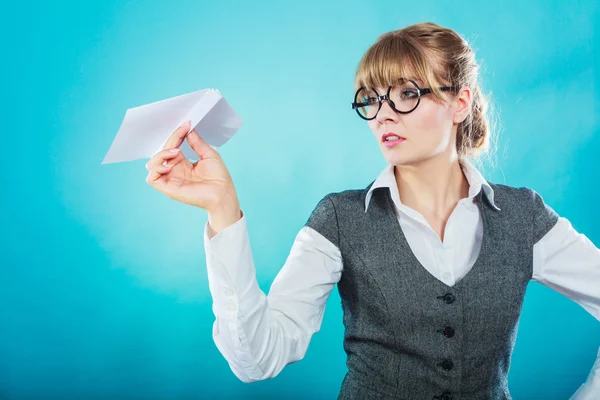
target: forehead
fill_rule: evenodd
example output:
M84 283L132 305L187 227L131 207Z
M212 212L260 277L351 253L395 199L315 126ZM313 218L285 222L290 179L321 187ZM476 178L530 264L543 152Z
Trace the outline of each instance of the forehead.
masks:
M382 86L377 86L373 87L374 89L387 90L389 86L393 86L399 84L411 83L410 82L408 82L412 80L421 88L425 87L424 86L424 81L417 77L410 75L407 76L398 78L394 83L394 81L390 82L386 82L386 85Z
M385 94L391 86L400 85L403 87L414 87L410 81L411 80L415 82L419 88L419 89L423 89L426 85L422 80L413 76L409 76L405 78L399 78L395 83L393 82L384 86L372 86L370 87L366 85L361 87L362 88L357 89L357 93L367 93L372 90L374 90L380 95Z

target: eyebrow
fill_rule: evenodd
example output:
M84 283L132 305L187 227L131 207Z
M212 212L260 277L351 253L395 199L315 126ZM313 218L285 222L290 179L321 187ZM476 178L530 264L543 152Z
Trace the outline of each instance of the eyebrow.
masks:
M424 82L420 79L413 76L411 76L404 79L411 80L412 80L416 82L419 86L424 85Z

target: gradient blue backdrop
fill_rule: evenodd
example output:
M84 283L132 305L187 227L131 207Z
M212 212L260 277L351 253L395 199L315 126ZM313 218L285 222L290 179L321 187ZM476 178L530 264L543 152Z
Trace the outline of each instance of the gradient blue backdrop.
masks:
M247 2L156 1L30 2L6 4L0 17L2 129L4 152L0 251L0 399L333 399L346 372L340 301L336 288L330 297L321 331L314 336L304 360L286 367L276 379L246 385L236 378L212 341L212 313L202 236L207 212L169 199L145 183L147 160L100 165L128 108L208 87L219 89L245 122L234 138L219 150L231 172L246 215L260 287L266 292L287 257L294 238L319 199L328 192L365 187L386 164L368 126L350 108L353 75L360 57L380 33L427 20L455 29L469 40L483 66L484 89L493 95L499 117L496 166L484 168L484 175L493 182L535 188L559 214L569 219L575 228L600 246L599 180L598 61L599 8L596 1L537 1L521 4L443 1ZM515 399L567 399L587 377L599 348L600 324L579 305L533 281L527 293L508 382Z

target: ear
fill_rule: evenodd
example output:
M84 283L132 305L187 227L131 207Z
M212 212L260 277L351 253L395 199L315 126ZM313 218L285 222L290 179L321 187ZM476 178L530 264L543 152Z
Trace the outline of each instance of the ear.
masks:
M456 108L454 113L453 122L457 124L465 120L469 113L471 109L472 101L472 91L467 87L462 87L454 101L456 102Z

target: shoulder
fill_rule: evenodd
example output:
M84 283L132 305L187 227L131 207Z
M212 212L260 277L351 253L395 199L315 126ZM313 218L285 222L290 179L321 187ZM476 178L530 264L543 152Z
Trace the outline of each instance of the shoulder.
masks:
M334 192L330 192L323 196L318 202L315 211L322 211L332 209L328 211L357 206L364 206L366 196L374 181L371 181L366 188L355 188Z
M502 184L494 183L487 181L492 188L494 193L494 198L504 202L517 202L521 204L536 207L545 204L541 194L531 188L523 186L519 187ZM527 204L523 204L524 201Z
M340 215L345 215L352 212L354 216L360 210L364 210L364 205L366 194L373 182L371 182L366 188L360 189L350 189L334 192L330 192L321 197L316 203L305 224L318 232L335 244L339 246L339 224L338 222Z
M518 187L488 182L494 191L494 200L498 207L509 212L519 214L519 217L530 222L532 228L533 242L535 243L545 235L559 220L559 216L551 206L545 202L541 194L529 187Z
M537 193L532 189L528 187L523 187L512 186L504 184L494 183L487 181L492 188L494 193L494 198L499 201L508 202L521 202L525 201L530 202L534 198Z
M330 192L321 197L316 203L316 205L312 211L307 223L313 221L326 219L330 220L333 218L337 218L338 209L342 209L352 205L358 204L364 197L364 190L351 189L337 192Z

